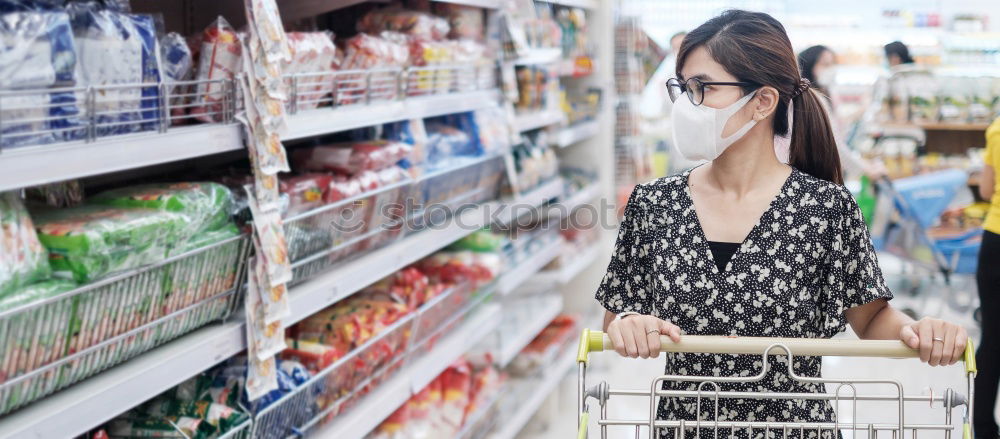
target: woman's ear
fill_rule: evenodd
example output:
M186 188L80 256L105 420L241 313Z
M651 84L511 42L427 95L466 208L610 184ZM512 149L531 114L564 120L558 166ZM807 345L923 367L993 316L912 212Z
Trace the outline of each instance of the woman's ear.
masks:
M779 101L779 93L774 87L766 86L759 89L756 94L754 101L757 103L753 108L754 108L753 120L762 121L774 113Z

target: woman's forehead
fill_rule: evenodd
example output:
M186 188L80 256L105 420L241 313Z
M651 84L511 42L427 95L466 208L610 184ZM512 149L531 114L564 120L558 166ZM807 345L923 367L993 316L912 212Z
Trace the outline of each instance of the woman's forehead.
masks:
M705 46L699 46L688 53L684 60L684 64L680 72L681 76L683 80L694 78L704 81L736 81L735 77L727 72L724 67L715 60Z

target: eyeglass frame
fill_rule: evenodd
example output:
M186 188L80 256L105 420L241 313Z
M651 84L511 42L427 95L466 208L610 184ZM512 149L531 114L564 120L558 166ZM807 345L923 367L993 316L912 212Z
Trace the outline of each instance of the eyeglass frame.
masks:
M682 82L676 78L671 78L666 81L666 86L668 89L668 96L670 96L669 92L672 81L680 88L682 94L686 95L691 103L696 106L700 106L704 100L704 86L709 85L733 86L748 87L754 86L757 84L741 81L737 82L725 81L703 81L697 78L690 78ZM702 91L700 103L695 101L692 94L687 91L691 88L686 84L691 81L695 81L701 85L703 92ZM676 98L671 98L671 102L676 102Z

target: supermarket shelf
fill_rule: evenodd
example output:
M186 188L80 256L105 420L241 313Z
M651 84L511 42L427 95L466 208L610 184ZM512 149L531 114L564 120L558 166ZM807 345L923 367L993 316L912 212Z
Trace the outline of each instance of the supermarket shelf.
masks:
M290 292L291 315L284 320L288 325L297 322L345 298L385 277L490 224L494 219L504 224L510 224L519 216L528 212L527 206L535 208L562 193L562 179L554 180L516 200L486 203L464 211L444 227L433 227L406 237L392 245L370 252L292 288Z
M524 428L551 393L558 387L562 380L573 368L576 363L576 351L571 343L569 346L543 374L538 381L537 385L533 389L529 398L518 405L519 409L508 419L503 420L499 425L503 427L491 435L488 439L514 439L520 431Z
M563 179L556 177L523 194L517 200L507 200L500 209L497 210L494 218L496 224L507 226L514 222L519 218L531 212L535 212L537 207L541 206L550 200L559 197L563 194Z
M290 292L291 315L285 320L288 325L299 321L351 295L365 287L454 242L489 224L488 217L489 212L498 209L498 204L494 202L481 205L461 213L457 220L449 221L447 226L440 228L431 228L407 237L389 246L373 251L292 288Z
M525 301L531 302L531 307L537 309L532 312L532 317L526 320L532 322L527 326L520 328L518 333L509 335L509 342L503 342L497 359L499 367L503 368L510 364L517 355L544 329L559 315L563 308L563 300L561 295L556 294L541 300L533 299Z
M244 148L239 124L177 128L165 133L145 133L104 138L92 143L77 142L5 149L0 152L0 191L32 186L166 163L237 150Z
M542 111L517 115L515 119L515 126L518 132L523 132L538 129L557 124L562 124L565 120L565 116L561 111L553 110L551 111Z
M140 356L13 413L0 419L0 438L67 438L85 434L90 430L180 383L245 350L245 324L235 321L206 327Z
M567 147L596 136L600 132L601 126L601 119L597 119L578 123L567 127L561 130L556 137L556 145L562 148Z
M550 243L546 244L543 248L538 250L509 271L503 273L498 282L497 288L497 292L501 295L505 296L510 294L527 280L540 271L560 254L563 244L562 239L552 239Z
M345 8L359 4L368 2L368 0L276 0L282 19L286 21L290 20L310 17L336 10Z
M447 337L438 342L425 356L405 369L397 373L395 377L380 385L355 406L326 425L318 428L312 437L347 438L359 438L364 437L411 397L414 388L422 388L460 356L466 352L499 325L501 317L500 307L496 305L487 305L470 317Z
M985 131L989 125L988 123L891 123L880 124L882 128L891 129L921 129L929 131Z
M564 211L568 213L582 206L589 204L601 195L601 189L598 183L594 182L575 193L564 201L559 204L564 207Z
M533 284L550 285L554 283L559 285L563 285L567 284L584 270L592 265L597 260L601 253L601 247L598 243L594 243L580 254L576 256L564 266L558 269L546 271L536 274L529 282Z
M511 60L513 64L519 66L534 65L551 64L556 62L562 60L562 48L537 48L535 49L530 49L527 55Z
M540 0L547 3L565 6L582 8L589 9L597 9L599 4L598 0Z
M397 121L438 116L476 110L485 108L497 102L500 94L495 90L485 90L472 92L456 93L438 96L408 98L404 100L363 105L344 106L334 109L327 108L304 111L288 117L288 129L282 137L283 140L292 140L333 133Z

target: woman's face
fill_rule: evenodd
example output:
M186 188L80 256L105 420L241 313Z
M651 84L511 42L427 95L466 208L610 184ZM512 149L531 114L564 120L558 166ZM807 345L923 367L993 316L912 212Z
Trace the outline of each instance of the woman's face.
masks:
M741 80L727 72L723 66L714 60L709 52L705 47L701 46L690 52L685 59L683 67L680 72L682 77L677 79L684 81L693 78L706 82L737 82ZM728 107L744 96L741 86L712 86L706 85L704 91L704 99L701 105L718 109ZM743 109L731 117L723 131L723 137L730 135L752 119L754 104L752 99Z
M818 81L822 78L827 78L825 76L836 63L835 56L832 51L824 50L820 55L816 63L813 67L813 76Z

